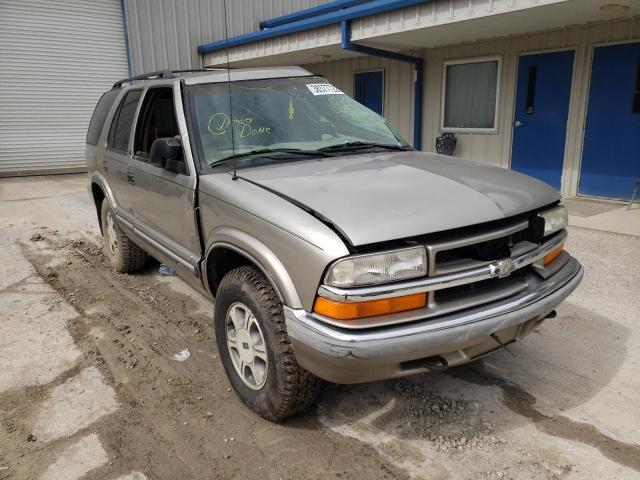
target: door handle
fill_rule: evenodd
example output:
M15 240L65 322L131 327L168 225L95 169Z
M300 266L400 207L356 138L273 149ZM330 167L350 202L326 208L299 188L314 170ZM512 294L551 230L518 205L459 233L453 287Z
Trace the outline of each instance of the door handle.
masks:
M133 173L127 173L126 175L128 183L135 185L135 177Z
M107 159L103 159L102 165L105 172L108 172L108 162L105 160Z
M514 127L519 127L523 125L523 122L522 122L518 120L517 119L514 123Z

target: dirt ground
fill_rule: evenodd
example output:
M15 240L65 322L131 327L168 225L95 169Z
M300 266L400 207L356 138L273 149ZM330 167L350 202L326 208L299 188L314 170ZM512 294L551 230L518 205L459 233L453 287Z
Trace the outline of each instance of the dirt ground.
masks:
M175 277L160 276L157 262L150 258L144 271L134 275L117 274L106 265L100 251L98 230L83 176L67 176L0 180L0 238L4 246L0 259L0 479L166 479L253 478L276 479L372 478L467 479L640 478L640 419L639 334L640 238L573 228L568 248L586 265L585 283L558 309L559 315L521 343L479 362L445 372L357 386L327 385L316 407L280 426L267 422L245 408L231 390L219 361L213 337L211 303Z

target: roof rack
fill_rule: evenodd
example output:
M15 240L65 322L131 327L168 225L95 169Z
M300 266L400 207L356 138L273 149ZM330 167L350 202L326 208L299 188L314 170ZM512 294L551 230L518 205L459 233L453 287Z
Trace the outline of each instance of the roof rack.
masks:
M205 72L219 70L226 70L226 68L210 68L206 69L197 69L175 70L163 70L146 73L119 80L113 84L113 89L120 88L123 84L139 80L162 79L171 79L176 78L176 74L185 73Z
M157 71L143 74L119 80L113 84L113 89L121 87L123 83L126 83L138 80L159 79L167 79L176 78L172 71L168 70L160 70L162 71Z
M176 70L172 70L172 73L194 73L200 72L221 71L225 71L229 69L232 69L234 67L209 67L211 68L192 69Z

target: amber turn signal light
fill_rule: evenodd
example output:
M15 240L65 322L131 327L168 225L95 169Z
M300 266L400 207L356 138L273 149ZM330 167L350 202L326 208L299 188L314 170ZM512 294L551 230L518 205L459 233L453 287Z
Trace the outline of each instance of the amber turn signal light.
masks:
M563 251L564 245L561 245L546 255L544 257L544 261L543 259L544 266L546 266L555 260L560 254Z
M335 301L321 297L317 298L314 305L314 312L324 316L339 320L350 320L387 314L422 308L426 305L426 293L420 293L409 295L396 297L385 299L348 303Z

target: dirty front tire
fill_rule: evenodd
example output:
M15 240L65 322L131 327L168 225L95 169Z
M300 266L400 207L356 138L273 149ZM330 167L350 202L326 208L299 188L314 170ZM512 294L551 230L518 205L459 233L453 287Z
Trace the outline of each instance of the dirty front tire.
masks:
M103 238L103 252L112 267L116 270L123 273L133 272L141 269L144 265L146 258L146 253L137 245L129 239L116 223L114 214L106 197L101 204L101 227Z
M252 266L242 266L224 275L217 292L214 313L216 339L223 366L232 386L245 405L266 419L277 422L306 409L316 400L322 381L298 365L286 329L282 303L271 285L260 271Z

